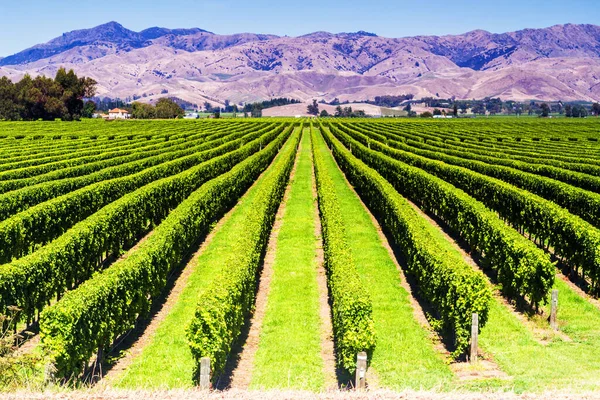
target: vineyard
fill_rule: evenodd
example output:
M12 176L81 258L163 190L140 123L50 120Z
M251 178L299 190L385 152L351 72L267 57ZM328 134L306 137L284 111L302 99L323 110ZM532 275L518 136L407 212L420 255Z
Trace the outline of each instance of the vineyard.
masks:
M130 389L201 388L254 390L285 389L320 391L357 388L401 390L542 392L549 390L596 390L600 385L600 122L595 118L576 120L517 118L459 120L273 119L189 121L57 122L0 122L0 317L0 340L15 341L10 359L16 364L0 377L0 390L95 387Z

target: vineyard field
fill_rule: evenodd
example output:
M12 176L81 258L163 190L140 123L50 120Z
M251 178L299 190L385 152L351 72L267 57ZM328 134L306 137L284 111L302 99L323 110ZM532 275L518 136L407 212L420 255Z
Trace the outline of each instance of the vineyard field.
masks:
M369 390L557 392L596 391L600 386L600 119L515 118L442 120L330 118L252 118L160 121L0 122L0 339L17 340L12 376L0 379L0 390L187 389L208 384L218 390L304 390L314 392L352 389L363 372ZM367 372L357 371L357 355L366 354Z

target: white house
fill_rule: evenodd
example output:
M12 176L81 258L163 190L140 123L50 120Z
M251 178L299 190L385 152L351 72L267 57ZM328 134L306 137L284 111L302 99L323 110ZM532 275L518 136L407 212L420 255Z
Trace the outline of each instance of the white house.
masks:
M122 109L116 108L109 111L109 119L129 119L130 115L128 111Z
M189 113L184 116L184 119L197 119L199 118L199 114L197 113Z

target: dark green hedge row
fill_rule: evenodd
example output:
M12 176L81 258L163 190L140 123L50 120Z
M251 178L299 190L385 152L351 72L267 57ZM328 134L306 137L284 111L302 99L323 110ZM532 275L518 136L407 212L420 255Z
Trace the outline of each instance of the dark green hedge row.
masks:
M63 168L25 178L4 180L0 180L0 193L4 193L50 181L55 181L66 178L71 178L92 173L102 169L161 154L162 152L185 149L185 143L202 142L207 137L205 133L199 134L168 141L157 139L140 143L130 154L120 155L71 167ZM102 144L97 144L98 151L100 151ZM76 157L76 153L71 153L71 157Z
M371 134L365 135L398 150L422 156L430 159L442 161L449 164L463 167L501 180L536 194L565 208L596 226L600 228L600 194L572 186L564 182L526 172L513 168L470 159L449 155L439 151L433 151L416 148L380 135ZM587 181L591 182L595 180L598 185L592 189L600 191L600 178L568 171L570 175L580 175L586 177ZM358 127L355 131L359 131Z
M160 164L134 174L93 184L32 207L5 220L0 223L0 262L5 263L28 254L35 250L39 245L47 243L57 238L76 223L91 215L99 209L132 191L152 182L181 172L211 158L233 150L254 139L273 128L267 128L252 133L242 138L226 142L220 146L216 147L221 141L203 143L197 150L203 150L187 156ZM284 126L280 124L276 129L283 130Z
M9 264L0 266L0 310L4 310L11 305L16 305L23 309L21 314L22 318L32 318L36 311L41 311L47 303L71 288L88 279L92 273L102 267L103 254L118 254L122 248L134 243L136 239L167 216L169 212L205 182L225 172L260 149L261 145L268 143L279 135L280 131L276 129L233 151L211 159L176 175L153 182L122 197L76 225L56 240L32 254Z
M285 190L294 162L300 136L299 132L294 134L256 188L258 192L243 222L236 230L236 242L223 265L220 273L203 292L199 294L197 307L194 316L187 329L187 336L190 349L198 367L202 357L210 357L213 381L222 373L233 344L238 339L246 319L253 308L260 265L277 211Z
M57 370L57 376L70 377L80 373L85 364L98 349L107 349L115 340L133 327L140 316L147 313L154 298L162 292L166 284L169 273L180 264L183 259L192 249L194 244L208 232L211 225L236 203L239 198L267 167L289 135L291 130L287 128L260 151L246 159L226 173L204 184L174 210L168 216L136 251L85 282L75 290L69 292L56 304L46 308L42 314L40 324L42 345L49 353Z
M113 179L137 173L143 170L163 163L194 154L195 153L210 148L208 143L215 147L246 135L248 131L228 132L206 136L195 136L175 141L164 142L160 145L149 148L144 148L130 156L116 158L58 171L26 179L7 181L0 181L0 190L9 185L11 191L0 195L0 221L5 219L32 206L81 188L101 181Z
M484 275L470 267L440 236L435 234L434 229L382 176L355 157L334 138L325 127L324 135L332 150L338 163L363 200L381 222L383 227L389 234L405 259L408 272L416 278L421 293L437 312L444 328L455 340L455 356L462 355L469 345L472 314L478 312L481 328L487 320L491 295L491 291Z
M441 219L466 241L472 248L482 254L496 273L498 282L507 296L528 299L534 307L547 300L548 293L554 283L555 269L548 255L507 225L493 212L461 190L452 185L456 180L446 179L448 182L420 169L404 163L402 158L395 159L379 152L388 149L395 150L373 141L369 142L370 149L340 130L335 130L336 135L347 147L351 147L354 154L383 175L400 193ZM461 167L457 172L469 171ZM437 161L442 167L447 165Z
M367 352L369 361L376 345L376 335L372 313L372 304L370 296L363 286L347 242L344 220L330 171L325 163L324 157L331 157L322 139L316 130L311 130L315 172L323 237L323 246L330 298L337 363L339 367L353 373L356 367L356 357L359 352L363 351Z

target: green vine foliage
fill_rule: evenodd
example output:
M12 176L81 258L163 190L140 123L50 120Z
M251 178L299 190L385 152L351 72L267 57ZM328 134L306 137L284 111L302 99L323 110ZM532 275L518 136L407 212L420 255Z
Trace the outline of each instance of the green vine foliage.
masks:
M325 128L322 133L330 146L339 165L367 205L380 220L384 229L388 232L397 248L401 250L410 274L416 278L421 293L437 312L442 328L454 339L455 349L453 356L458 356L464 353L469 344L472 313L478 313L481 327L486 324L491 298L491 291L484 275L467 264L456 253L449 251L446 243L432 232L432 226L417 213L389 182L354 156Z
M324 160L326 148L316 144L322 141L315 130L311 130L315 173L323 238L324 259L331 302L333 331L336 348L337 366L353 374L356 368L356 357L359 352L366 351L370 361L376 346L376 335L372 312L372 303L369 295L362 283L347 242L344 220L332 178Z
M371 150L342 131L337 131L337 137L353 149L353 153L379 172L401 193L441 219L456 232L476 251L484 255L490 266L497 274L497 279L506 295L518 299L527 299L535 308L541 303L545 303L555 278L555 268L548 255L513 229L508 226L483 204L452 185L456 180L448 182L418 168L384 154L389 147L375 142L369 142ZM446 168L447 164L431 161L441 168ZM468 170L461 168L456 171L460 173Z
M455 151L453 156L431 146L434 150L422 150L391 139L389 134L383 135L370 132L365 135L402 152L413 153L434 160L439 160L452 165L460 166L479 173L496 178L538 195L567 209L597 227L600 226L600 195L594 192L600 191L600 177L554 168L553 179L539 175L541 167L528 168L534 173L526 172L506 166L489 164L485 156L482 161L469 159L471 153ZM353 131L365 133L363 129L355 127ZM526 168L522 164L529 166L532 164L520 163L520 168ZM407 140L407 143L416 141ZM583 187L587 190L572 185Z
M60 169L49 173L23 179L0 181L0 211L0 221L37 204L68 193L94 183L134 174L151 167L208 149L207 143L211 143L214 147L247 135L249 131L245 130L240 132L227 132L209 135L205 133L166 142L162 141L157 145L140 147L131 155L120 157L116 157L71 168Z
M189 346L198 367L203 356L211 358L212 377L214 381L223 371L232 346L239 337L246 319L253 308L261 260L266 248L271 229L280 203L283 197L294 161L300 137L299 132L294 132L288 143L284 146L257 189L258 193L249 208L251 211L237 231L236 242L223 266L221 272L199 296L198 304L194 316L187 329L187 335ZM197 377L197 370L192 373Z
M238 139L195 156L196 160L207 160L179 174L153 182L118 199L75 226L53 242L28 256L0 266L0 310L12 305L17 305L23 309L22 316L31 319L36 311L41 311L47 303L88 279L94 271L103 267L102 258L104 254L118 254L120 250L131 245L142 235L163 219L182 201L205 182L225 172L241 161L260 149L263 143L268 143L279 135L282 128L278 128L268 132L239 148L242 139Z
M41 339L43 346L50 354L56 369L56 376L67 378L78 375L92 355L99 349L107 350L116 339L133 328L139 317L147 314L154 298L164 289L169 274L192 249L193 245L208 232L210 226L228 210L267 167L291 132L291 126L278 132L275 139L265 146L259 145L259 151L237 164L229 171L205 183L169 214L148 239L136 251L85 282L75 290L69 292L57 303L44 309L40 322Z
M202 144L200 150L188 156L163 163L131 175L100 182L80 189L37 205L0 222L0 262L5 263L33 252L42 244L48 243L58 237L77 222L92 214L102 207L112 202L130 192L152 182L186 170L208 159L235 149L266 132L259 130L245 137L223 143L221 139ZM282 124L279 129L284 129Z

